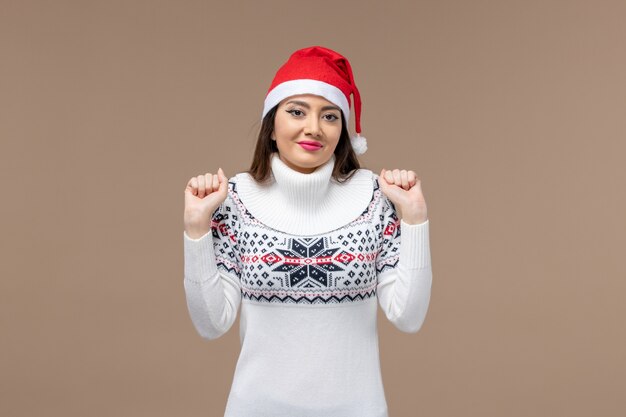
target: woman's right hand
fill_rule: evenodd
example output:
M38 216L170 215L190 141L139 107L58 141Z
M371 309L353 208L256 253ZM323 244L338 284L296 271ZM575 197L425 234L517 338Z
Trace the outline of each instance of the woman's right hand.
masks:
M222 203L226 198L228 194L228 179L220 167L217 174L208 173L191 178L187 184L185 191L184 224L185 231L190 238L196 239L201 237L210 231L211 226L212 214Z

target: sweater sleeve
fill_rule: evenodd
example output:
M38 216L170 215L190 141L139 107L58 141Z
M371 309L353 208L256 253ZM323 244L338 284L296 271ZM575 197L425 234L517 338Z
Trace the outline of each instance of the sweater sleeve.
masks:
M238 220L235 208L228 204L228 197L212 215L211 230L198 239L192 239L183 231L184 247L184 286L189 314L196 329L203 338L211 340L218 338L227 332L235 321L241 301L241 293L240 282L241 266L237 241Z
M432 280L432 273L429 240L429 220L419 224L408 224L398 218L394 204L381 192L381 213L379 217L382 221L380 232L380 247L376 260L377 282L377 292L380 305L386 316L399 330L409 333L416 333L421 327L425 319L430 300Z

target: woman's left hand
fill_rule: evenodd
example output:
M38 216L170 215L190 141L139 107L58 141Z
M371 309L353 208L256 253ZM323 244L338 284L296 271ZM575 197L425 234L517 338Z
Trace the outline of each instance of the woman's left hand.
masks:
M379 178L379 182L381 190L395 206L399 215L406 224L418 224L427 221L427 209L426 204L421 187L421 182L414 171L400 170L399 169L389 170L382 169Z

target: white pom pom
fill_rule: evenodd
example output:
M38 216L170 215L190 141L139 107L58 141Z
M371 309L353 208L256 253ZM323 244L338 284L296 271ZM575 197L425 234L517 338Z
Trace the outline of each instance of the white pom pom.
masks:
M365 153L367 149L367 143L366 138L358 134L356 135L358 136L352 136L351 139L351 144L354 150L354 151L357 155L361 155Z

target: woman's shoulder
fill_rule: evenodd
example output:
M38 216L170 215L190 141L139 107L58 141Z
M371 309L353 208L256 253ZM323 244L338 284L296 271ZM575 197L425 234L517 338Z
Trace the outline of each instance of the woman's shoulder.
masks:
M358 178L358 181L366 181L370 184L368 187L370 197L367 212L374 214L373 219L378 219L382 217L384 212L395 211L394 205L382 191L379 184L379 175L371 170L366 168L359 168L352 178Z
M227 217L235 217L238 212L238 202L239 200L237 194L237 175L228 178L228 189L226 197L222 203L218 207L214 213L214 216L219 215Z
M228 179L229 194L236 194L240 186L244 183L249 183L254 178L247 172L243 171L237 173Z
M379 212L384 212L391 211L395 212L395 206L388 197L384 194L380 188L379 179L380 175L370 171L372 176L373 186L373 193L372 200L374 204L375 209Z
M239 172L232 176L228 180L228 194L226 199L223 204L228 207L233 212L238 214L246 210L240 194L240 189L244 189L244 191L248 193L251 191L260 195L262 195L262 190L254 179L249 173L244 171L245 172Z
M379 176L378 174L367 168L360 168L356 170L361 176L366 177L370 179L374 185L377 185Z
M376 173L369 169L365 168L358 168L360 169L356 170L361 172L362 177L367 178L372 182L373 188L373 196L371 197L375 198L379 189L379 174Z
M377 176L374 172L367 168L359 168L350 172L350 179L345 183L361 183L366 182L375 184L377 180Z

